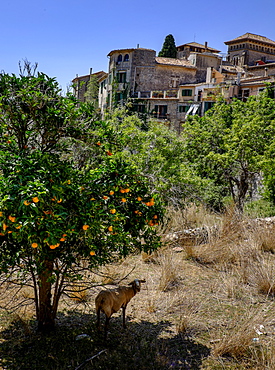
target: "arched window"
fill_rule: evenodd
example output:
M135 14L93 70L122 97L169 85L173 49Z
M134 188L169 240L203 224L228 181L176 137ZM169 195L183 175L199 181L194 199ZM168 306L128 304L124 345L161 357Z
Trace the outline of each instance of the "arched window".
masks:
M126 54L124 57L124 61L127 62L125 61L129 61L129 54Z
M118 57L117 61L118 63L122 62L122 57L121 53Z

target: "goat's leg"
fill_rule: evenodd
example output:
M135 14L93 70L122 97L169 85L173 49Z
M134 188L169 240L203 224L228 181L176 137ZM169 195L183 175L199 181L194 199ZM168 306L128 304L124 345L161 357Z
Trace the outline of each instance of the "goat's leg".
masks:
M106 341L107 337L108 329L110 319L111 318L106 315L106 317L104 329L104 338Z
M126 318L125 320L126 312L126 306L123 306L122 308L123 322L123 327L125 330L126 326Z
M100 309L98 309L97 312L97 321L96 326L98 331L100 331Z

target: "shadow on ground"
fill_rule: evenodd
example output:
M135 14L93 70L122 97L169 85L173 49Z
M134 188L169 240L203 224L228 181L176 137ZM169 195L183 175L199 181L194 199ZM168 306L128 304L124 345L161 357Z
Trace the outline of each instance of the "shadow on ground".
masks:
M0 363L2 369L17 370L63 370L67 369L80 370L96 369L113 370L141 370L154 369L158 370L171 369L200 369L203 359L208 356L210 352L208 348L190 339L175 335L171 331L171 323L167 321L152 323L144 320L137 323L129 321L127 330L122 329L120 317L112 318L109 336L107 342L97 333L94 326L95 318L93 314L74 313L59 314L56 330L50 334L44 335L35 332L34 325L18 320L10 324L5 330L0 333ZM159 338L165 332L165 338ZM82 333L88 335L79 337ZM95 358L88 361L91 357Z

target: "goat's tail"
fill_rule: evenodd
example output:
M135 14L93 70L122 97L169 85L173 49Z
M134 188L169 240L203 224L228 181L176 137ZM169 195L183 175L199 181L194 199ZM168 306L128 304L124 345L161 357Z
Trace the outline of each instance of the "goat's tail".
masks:
M97 296L99 297L96 297L95 301L96 311L99 311L100 310L102 306L105 301L105 298L103 297Z

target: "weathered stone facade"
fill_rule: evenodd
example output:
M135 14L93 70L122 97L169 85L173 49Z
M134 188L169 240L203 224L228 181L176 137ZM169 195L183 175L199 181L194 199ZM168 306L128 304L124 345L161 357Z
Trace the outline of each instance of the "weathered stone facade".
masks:
M234 39L224 43L228 46L228 61L236 65L245 66L251 66L257 64L257 62L261 62L266 63L266 62L275 61L275 42L263 36L257 35L251 33L247 33Z
M188 115L203 114L212 107L219 95L223 95L228 102L235 98L245 100L251 95L257 94L265 88L266 82L273 82L275 74L275 42L265 37L248 33L224 43L229 46L227 60L223 60L217 49L209 47L207 43L203 45L194 42L178 46L177 58L171 58L157 57L155 51L151 49L135 48L112 50L108 55L109 59L109 67L108 74L101 75L99 79L100 86L99 91L99 106L103 115L106 109L111 109L118 104L122 105L130 99L137 112L149 114L161 122L180 131ZM78 88L77 93L82 97L89 79L89 75L74 80Z
M79 101L84 102L86 99L85 95L87 91L90 80L94 77L99 81L103 78L106 78L107 74L106 72L102 71L94 73L93 74L91 69L90 74L82 76L77 76L72 80L74 91L74 93L76 97Z

